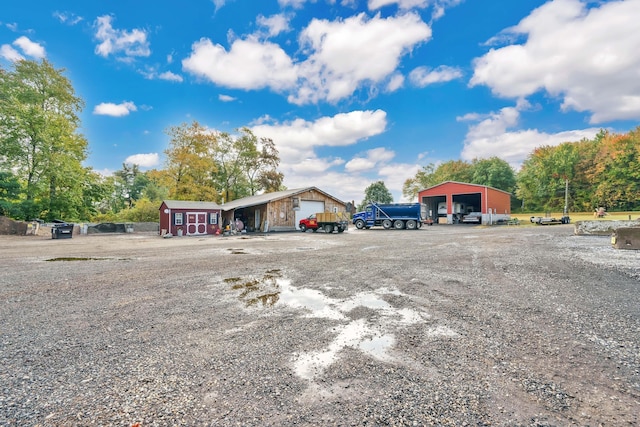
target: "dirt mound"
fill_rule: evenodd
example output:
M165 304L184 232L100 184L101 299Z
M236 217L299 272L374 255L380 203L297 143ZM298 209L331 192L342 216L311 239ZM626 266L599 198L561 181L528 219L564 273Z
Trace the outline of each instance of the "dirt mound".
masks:
M20 221L16 221L6 217L0 215L0 235L23 235L27 234L27 229L31 223Z

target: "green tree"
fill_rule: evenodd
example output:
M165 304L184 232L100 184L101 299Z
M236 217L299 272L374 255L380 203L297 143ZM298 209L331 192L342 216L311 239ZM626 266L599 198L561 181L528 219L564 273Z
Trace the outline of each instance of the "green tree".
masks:
M403 185L403 196L410 200L415 200L421 190L431 187L437 184L434 173L436 169L435 164L431 163L422 167L421 170L417 172L415 176L406 180Z
M21 216L26 219L30 217L39 216L49 219L60 217L67 219L79 219L81 214L88 210L82 205L88 201L82 192L86 188L82 182L89 171L81 165L86 158L88 143L78 131L80 122L78 116L85 103L76 95L70 81L63 74L64 70L57 70L46 60L39 62L22 60L13 63L13 70L0 69L0 157L4 170L13 170L22 184L21 205Z
M471 183L473 175L473 166L467 162L460 160L450 160L439 165L434 173L434 180L438 183L449 181Z
M552 197L555 193L555 187L551 175L552 166L551 157L554 147L547 146L537 148L525 159L517 177L517 186L516 193L518 198L523 201L523 207L527 210L535 211L541 209L548 210L554 205L551 202Z
M168 196L173 199L181 200L214 201L218 199L218 193L216 185L216 176L219 171L215 159L215 155L218 150L218 137L214 132L201 126L198 122L194 121L189 125L185 124L167 129L167 133L170 137L170 146L165 152L167 158L164 170L159 171L154 177L160 184L168 189Z
M259 191L263 190L267 192L279 191L284 177L277 169L280 162L279 153L272 139L266 138L259 139L247 128L241 128L241 135L238 139L237 147L240 151L240 160L241 169L246 177L249 188L249 195L254 195Z
M158 203L145 198L142 198L138 200L133 208L121 211L119 218L121 221L132 222L158 222L160 218L159 217Z
M372 203L379 203L384 204L393 202L393 197L383 181L377 181L368 186L365 190L365 194L362 203L358 206L358 211L363 211L367 204Z
M116 185L118 190L118 194L123 202L123 206L125 206L129 209L133 207L136 201L141 198L146 187L150 181L146 174L140 171L139 166L135 164L129 164L123 163L121 170L114 172L114 176L116 177Z
M504 160L497 157L492 157L487 159L474 159L472 162L472 175L470 183L488 186L512 193L515 189L516 183L516 175L512 167Z
M247 165L256 155L256 147L250 137L243 135L239 137L233 137L230 133L223 132L218 135L218 147L215 153L215 159L218 169L215 179L216 184L222 197L222 202L226 202L251 195L249 180L247 173Z
M599 145L595 160L595 169L593 175L594 185L594 201L596 205L604 206L610 209L625 210L637 209L640 205L640 156L640 126L626 134L605 134Z
M21 191L21 185L17 178L13 173L6 171L0 171L0 215L7 216L15 216L15 211L16 207L15 204L19 199Z
M281 189L284 176L277 170L280 160L278 151L273 140L266 138L259 139L246 127L238 130L238 135L223 133L218 134L218 146L215 156L215 160L218 167L218 172L215 179L220 193L223 197L224 201L228 201L256 194L260 191L277 191Z

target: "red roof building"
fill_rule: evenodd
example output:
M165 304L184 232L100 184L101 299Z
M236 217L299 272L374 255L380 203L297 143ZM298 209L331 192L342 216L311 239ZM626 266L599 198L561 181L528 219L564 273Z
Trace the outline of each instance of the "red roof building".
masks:
M473 212L482 214L482 224L491 224L509 220L511 212L511 194L495 188L481 185L451 181L447 181L423 190L418 193L418 201L427 205L428 214L435 222L452 224L462 222L464 217Z

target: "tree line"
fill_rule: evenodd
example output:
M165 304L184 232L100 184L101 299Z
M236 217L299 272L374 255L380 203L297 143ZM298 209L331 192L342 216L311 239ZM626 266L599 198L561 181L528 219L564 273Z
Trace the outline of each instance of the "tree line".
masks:
M138 165L125 164L111 176L104 176L83 164L88 155L88 142L80 131L79 115L84 106L64 72L45 60L39 62L23 60L13 63L11 70L0 67L0 215L26 220L34 219L80 221L157 221L159 201L168 199L225 202L259 193L282 190L284 175L278 171L280 160L274 141L267 138L258 138L247 128L239 129L233 134L211 130L195 121L167 128L166 132L170 140L163 169L141 171ZM565 185L569 185L569 208L573 211L589 211L601 206L611 210L640 210L640 126L624 135L602 131L593 139L536 148L526 159L518 173L504 160L495 157L470 161L453 160L436 165L428 164L403 184L403 196L414 201L419 191L445 181L457 181L491 186L513 194L514 209L535 212L561 209L564 205ZM361 208L369 201L392 202L392 195L381 180L366 188Z

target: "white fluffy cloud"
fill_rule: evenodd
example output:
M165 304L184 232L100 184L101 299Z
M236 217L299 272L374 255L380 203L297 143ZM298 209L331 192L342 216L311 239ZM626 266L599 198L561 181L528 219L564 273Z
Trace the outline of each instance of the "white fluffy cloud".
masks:
M599 7L588 9L588 2L577 0L553 0L535 10L517 25L507 30L503 35L526 37L526 43L515 44L492 50L474 62L475 71L469 85L487 85L497 96L519 98L543 91L562 100L562 109L566 111L591 112L590 122L595 124L613 120L640 119L640 33L638 29L638 18L640 14L640 0L615 1L602 3Z
M398 16L383 18L378 15L369 19L364 13L340 21L331 21L314 19L302 32L299 38L301 56L306 58L296 63L279 45L262 40L255 35L233 41L229 50L205 38L193 43L191 55L182 61L183 70L225 87L252 90L267 88L280 93L289 93L288 101L299 105L327 101L333 103L349 97L359 88L365 86L386 86L386 90L392 91L401 86L403 79L396 71L403 56L409 54L414 47L430 39L431 29L417 14L407 13Z
M426 8L429 3L429 0L368 0L368 6L369 10L376 10L393 4L397 4L400 9Z
M355 173L370 171L382 164L385 164L391 161L395 156L395 152L388 150L383 147L372 149L367 151L364 156L358 156L346 163L345 168L346 172Z
M261 15L257 17L257 23L266 29L267 36L271 37L275 36L279 34L290 30L288 17L284 14L278 14L269 17L265 17Z
M378 174L385 184L386 187L393 193L401 196L404 183L407 179L415 177L416 173L421 169L421 165L416 164L390 163L383 166L378 170ZM397 202L409 202L412 200L405 200L404 198L400 200L394 200Z
M278 0L279 5L282 7L290 7L295 8L297 9L302 7L307 0Z
M129 156L125 159L124 163L129 164L133 164L137 165L141 167L147 168L156 166L160 164L160 159L158 153L149 153L145 154L137 154Z
M13 42L14 45L19 47L24 53L26 55L36 59L43 59L46 55L44 47L37 43L32 41L25 36L21 36Z
M159 79L164 80L175 82L181 82L183 81L183 77L170 71L165 71L167 72L160 73L158 76Z
M116 117L120 117L128 115L130 112L137 111L137 107L134 103L129 101L126 101L119 104L109 103L102 103L94 107L93 113L97 115L104 115Z
M420 43L425 42L431 37L431 30L416 13L409 13L385 19L378 15L368 19L364 13L339 21L331 21L314 19L300 34L300 43L304 52L309 54L308 58L300 64L299 73L301 84L289 98L290 102L297 104L316 103L319 99L333 103L352 95L357 88L364 84L373 85L383 83L395 73L403 55L407 54Z
M514 107L506 107L497 112L483 115L471 113L457 119L461 121L476 122L469 128L461 155L462 160L470 161L476 158L486 158L496 156L510 163L514 168L518 169L529 154L537 147L558 145L564 142L574 142L587 138L591 139L599 132L600 128L593 128L570 130L551 134L532 129L511 130L518 127L521 111L525 110L530 107L527 102L522 100Z
M112 16L106 15L97 18L94 25L96 30L95 37L100 43L96 47L95 52L99 55L105 57L112 55L123 61L129 61L136 57L148 57L151 53L146 31L139 29L134 29L130 31L115 29L112 25Z
M368 0L368 6L369 10L375 10L392 5L397 4L398 8L402 10L417 9L424 9L431 5L433 6L432 15L432 21L442 18L445 14L446 9L456 6L464 0Z
M9 61L14 62L25 59L26 58L10 45L6 44L0 46L0 56L5 59Z
M64 24L72 26L77 24L83 20L83 17L79 16L72 12L63 12L55 11L53 14L54 17Z
M277 145L282 161L282 169L291 168L308 159L316 157L314 149L318 147L334 147L351 145L359 141L384 132L387 123L386 112L379 110L374 111L354 111L347 113L343 113L330 117L323 117L313 121L298 119L286 123L263 124L255 125L251 129L256 136L271 138ZM324 164L334 164L329 161Z
M203 77L219 85L232 88L257 89L268 87L278 91L292 86L296 80L296 71L291 59L278 45L267 42L261 42L254 38L234 41L229 51L219 44L214 44L211 40L204 38L192 44L192 51L190 56L182 61L184 71Z
M25 59L25 55L35 59L42 59L46 57L46 53L44 48L41 44L31 41L27 36L21 36L11 43L22 51L21 53L9 44L0 45L0 57L13 62Z
M430 69L424 66L413 69L409 75L410 82L419 87L424 87L431 84L447 82L453 80L458 79L462 77L462 73L460 69L455 67L443 66L438 67L435 69Z

